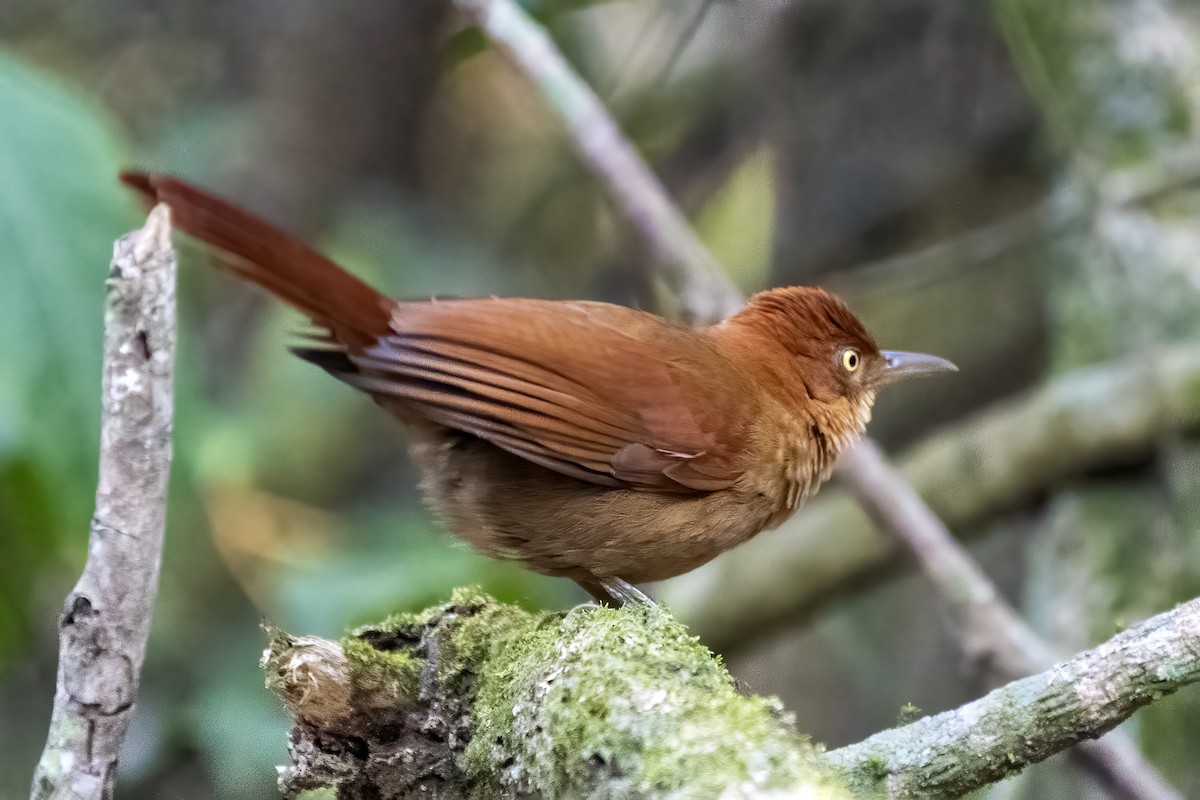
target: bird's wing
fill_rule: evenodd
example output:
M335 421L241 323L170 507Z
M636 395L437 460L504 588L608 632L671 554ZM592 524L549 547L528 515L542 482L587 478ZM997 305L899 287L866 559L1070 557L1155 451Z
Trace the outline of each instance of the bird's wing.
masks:
M737 391L731 374L709 375L704 370L722 368L720 359L704 358L711 341L705 336L631 309L596 303L557 303L529 300L478 300L395 304L289 235L200 189L171 177L126 171L121 179L149 203L166 202L171 206L173 223L217 249L219 265L260 285L309 316L319 330L313 345L295 349L298 354L375 396L395 398L434 422L471 433L550 469L602 485L677 492L704 492L728 487L737 477L749 393Z
M655 491L697 493L727 488L739 476L749 393L739 392L728 367L710 354L711 342L705 335L635 310L599 303L559 303L531 300L495 299L399 303L393 316L392 333L365 350L349 354L357 373L338 376L372 394L399 399L418 413L439 424L470 433L547 468L600 485Z

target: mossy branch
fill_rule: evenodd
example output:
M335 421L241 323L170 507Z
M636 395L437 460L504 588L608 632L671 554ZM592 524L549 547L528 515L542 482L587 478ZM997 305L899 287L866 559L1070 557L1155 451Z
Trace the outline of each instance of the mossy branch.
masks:
M1095 648L1079 654L1038 675L1015 681L959 708L872 736L863 742L828 753L826 759L850 771L854 792L871 796L881 793L888 798L929 797L956 797L1000 779L1078 743L1102 736L1142 707L1200 679L1200 597L1132 627Z
M264 660L268 685L283 699L295 721L291 739L292 764L281 770L281 787L289 798L313 789L335 790L338 798L463 797L887 797L957 797L1110 730L1145 705L1200 679L1200 598L1153 618L1039 675L1014 682L962 708L926 718L825 755L798 733L775 699L741 695L718 660L696 642L664 609L643 607L615 610L584 606L563 614L531 614L474 591L460 589L449 603L361 629L339 642L273 632Z
M848 798L840 779L794 726L776 699L740 695L724 667L663 609L642 606L616 610L584 605L565 614L531 614L472 591L459 590L448 604L358 630L338 643L271 632L271 645L264 657L269 686L282 697L296 722L291 737L292 765L281 770L281 788L289 798L311 789L335 787L339 798L460 797L741 797L804 791L810 798Z

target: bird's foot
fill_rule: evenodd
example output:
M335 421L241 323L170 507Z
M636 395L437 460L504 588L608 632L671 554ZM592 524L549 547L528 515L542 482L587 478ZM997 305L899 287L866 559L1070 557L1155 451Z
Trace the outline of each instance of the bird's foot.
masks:
M627 604L638 603L653 607L657 606L652 599L633 585L618 577L610 577L602 578L589 576L587 579L575 578L579 586L592 595L598 605L614 608L620 608Z
M652 599L632 584L618 577L608 577L599 580L599 584L612 599L618 607L631 603L641 603L652 607L656 605Z

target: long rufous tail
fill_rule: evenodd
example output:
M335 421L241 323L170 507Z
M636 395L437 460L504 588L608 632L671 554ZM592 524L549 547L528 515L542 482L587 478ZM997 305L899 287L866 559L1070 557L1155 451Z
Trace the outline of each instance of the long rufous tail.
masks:
M215 248L218 264L241 277L257 284L310 317L316 325L327 329L344 345L364 344L388 332L393 302L297 239L260 219L210 194L176 178L126 170L119 175L122 183L136 191L148 204L165 203L170 207L172 225Z

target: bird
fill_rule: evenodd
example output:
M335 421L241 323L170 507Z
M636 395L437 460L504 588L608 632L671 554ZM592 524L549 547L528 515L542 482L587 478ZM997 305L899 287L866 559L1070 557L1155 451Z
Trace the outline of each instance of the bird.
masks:
M264 289L307 317L313 328L291 352L365 394L408 428L408 450L420 473L419 493L442 526L488 556L517 560L536 572L572 579L604 606L650 601L638 587L688 572L790 517L829 478L838 456L864 434L878 391L904 377L957 370L951 361L929 354L882 350L843 301L822 288L793 286L760 291L732 316L707 327L690 327L641 310L602 302L507 298L396 300L388 298L288 233L203 189L168 175L129 170L119 176L147 205L166 203L174 226L209 246L218 266Z

